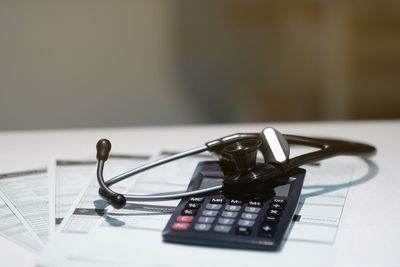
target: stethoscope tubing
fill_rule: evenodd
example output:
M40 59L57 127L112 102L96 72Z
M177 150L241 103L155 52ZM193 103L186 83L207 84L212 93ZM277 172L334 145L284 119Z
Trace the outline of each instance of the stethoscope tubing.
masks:
M188 192L170 193L151 195L136 195L128 194L122 195L110 189L111 186L132 176L175 160L207 151L213 152L228 144L249 138L257 138L259 134L249 133L251 134L238 134L232 135L206 143L206 145L198 147L176 154L148 163L128 171L105 181L103 174L105 160L99 160L97 166L97 179L101 189L106 195L113 196L119 195L123 197L128 201L159 201L172 200L190 197L205 195L221 191L224 185L220 185ZM292 158L288 162L281 166L283 173L287 173L291 170L305 164L322 160L338 155L350 155L367 157L375 153L376 149L370 145L340 140L328 139L321 139L292 135L284 135L290 144L300 145L318 148L321 150L315 151Z

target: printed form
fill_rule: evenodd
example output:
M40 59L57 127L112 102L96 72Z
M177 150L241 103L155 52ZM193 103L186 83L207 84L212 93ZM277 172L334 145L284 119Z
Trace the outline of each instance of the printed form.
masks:
M205 255L195 265L212 263L207 259L215 257L221 259L217 262L231 259L232 250L226 249L185 246L177 244L162 243L161 233L178 201L153 202L129 204L126 208L119 210L110 209L102 219L92 223L85 233L90 233L74 248L68 248L68 254L58 253L59 246L64 246L66 242L56 241L46 249L39 262L45 265L56 259L59 264L62 258L66 265L75 263L84 262L89 266L91 262L96 263L112 263L124 265L135 264L170 266L164 264L163 257L180 258L185 267L187 261L199 255ZM344 157L324 161L319 164L305 166L307 172L304 186L295 221L292 226L283 250L276 253L260 252L264 253L261 258L258 251L243 251L243 257L239 257L233 266L240 266L247 262L250 257L254 256L260 264L270 261L278 266L293 266L297 256L310 257L310 266L319 265L321 261L334 256L333 248L350 185L355 171L362 162L355 159L350 161ZM144 194L185 190L199 158L188 158L144 173L137 178L134 183L127 185L125 192ZM78 220L71 223L74 227L68 225L61 231L66 232L83 228L75 226L83 223L78 216L71 216L68 220ZM301 254L305 246L309 247L308 251L313 251L312 255ZM95 245L104 243L113 244L119 243L118 247ZM151 251L158 251L159 257L151 257ZM98 187L96 182L92 191L97 193ZM94 195L90 202L100 199ZM134 257L131 251L136 251ZM176 266L180 265L175 261Z
M50 196L49 200L50 222L50 235L54 234L58 229L65 216L68 212L77 197L89 180L94 177L96 166L96 161L90 160L56 160L49 163L48 169L49 171L49 188Z
M338 176L337 164L326 162L325 163L305 166L307 173L295 218L288 239L294 241L318 242L322 243L333 244L334 242L347 195L348 187L340 188L337 185L350 183L352 179L355 165L344 162L340 163L341 167L340 176ZM105 227L110 226L122 226L127 228L162 231L168 221L170 214L180 201L176 200L174 201L168 201L152 202L129 204L123 209L110 211L101 226ZM199 160L198 156L183 160L179 163L174 163L167 167L162 167L158 170L154 169L145 173L129 188L128 193L133 194L156 194L162 192L182 191L186 189L189 180ZM327 186L331 188L331 192L324 192L324 194L317 194L322 188L326 188Z
M23 219L21 215L16 210L9 207L3 200L5 197L1 191L0 194L0 234L6 238L26 248L35 252L41 251L42 247L41 243L39 239L27 223Z
M16 208L16 210L29 225L40 239L43 244L47 243L49 236L49 220L48 197L48 184L47 169L39 169L37 170L32 170L1 175L0 184L0 189L3 193L5 197L4 200L8 206Z
M87 233L97 225L98 225L103 218L107 218L106 214L108 209L110 209L107 202L98 195L99 186L96 177L94 176L95 172L93 172L91 177L83 188L81 187L81 192L78 192L78 197L75 201L67 214L60 227L61 229L61 233L68 233L83 234ZM104 176L110 178L143 164L147 162L150 157L146 155L111 155L104 169ZM119 192L126 192L127 188L134 182L134 178L131 178L119 183L112 187L115 190ZM81 173L76 173L76 175L80 176L87 172L83 169L79 169L85 171ZM76 193L76 186L74 192Z
M138 229L154 232L158 234L174 210L180 200L172 201L127 204L123 209L115 210L104 201L98 194L99 186L94 176L81 192L61 224L59 233L50 243L43 254L39 263L45 266L53 260L57 261L63 258L65 252L71 251L91 232L95 230L99 227L107 229L111 229L120 228L133 230ZM184 159L178 162L169 163L157 169L151 170L127 179L113 186L113 189L119 192L138 194L150 194L159 193L160 189L168 192L185 190L187 186L187 182L200 159L204 161L204 156ZM110 159L104 169L106 180L128 170L145 163L150 160L150 156L144 156L136 155Z
M180 161L175 161L143 173L128 189L125 193L141 195L152 194L158 194L161 192L170 192L185 191L189 181L199 161L204 160L209 160L212 158L201 155L181 159ZM173 211L181 200L170 200L172 201L145 202L129 203L122 209L116 209L110 210L100 226L105 227L119 226L128 229L138 229L155 231L159 232L163 229ZM159 158L167 156L170 153L161 153Z

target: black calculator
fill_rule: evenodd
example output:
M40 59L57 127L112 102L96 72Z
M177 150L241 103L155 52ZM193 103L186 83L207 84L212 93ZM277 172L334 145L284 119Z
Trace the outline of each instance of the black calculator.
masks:
M294 215L299 199L305 175L305 169L298 168L287 178L286 182L278 184L272 188L268 194L249 196L222 192L202 197L193 197L181 200L163 231L163 240L169 242L199 245L235 248L269 250L276 250L280 248ZM207 161L199 163L189 184L188 191L204 188L221 184L223 179L223 174L217 161Z

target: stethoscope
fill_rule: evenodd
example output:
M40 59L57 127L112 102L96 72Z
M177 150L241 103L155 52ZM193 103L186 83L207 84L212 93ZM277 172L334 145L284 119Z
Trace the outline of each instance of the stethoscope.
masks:
M239 133L227 136L208 142L202 146L163 158L143 165L105 181L103 175L104 165L108 158L111 148L111 142L106 139L99 140L96 146L97 150L97 178L99 185L99 195L115 208L119 209L124 207L127 202L140 201L162 201L201 196L222 191L227 188L231 190L242 191L254 187L269 184L287 175L299 166L312 163L340 155L348 155L364 157L369 157L376 153L376 148L366 144L342 140L313 138L293 135L282 134L273 128L267 127L259 133ZM223 182L219 185L192 191L166 193L151 195L142 195L122 194L112 191L111 186L132 176L169 162L200 153L208 151L217 155L224 174ZM306 146L319 149L293 158L289 158L290 144ZM256 160L258 150L262 153L264 162L260 164Z

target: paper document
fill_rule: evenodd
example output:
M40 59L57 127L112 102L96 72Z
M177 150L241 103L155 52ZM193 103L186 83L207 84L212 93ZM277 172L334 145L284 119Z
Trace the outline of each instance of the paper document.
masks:
M3 200L5 196L0 192L0 235L30 250L37 252L42 248L41 242L27 223L23 221L22 217L15 209L13 210L9 207L7 205Z
M56 160L50 162L48 167L49 173L49 192L50 228L50 233L53 234L58 228L77 197L89 180L94 177L96 166L96 161L92 160Z
M49 236L49 220L48 197L48 181L46 169L39 169L37 170L33 170L4 174L0 176L0 189L6 197L5 202L9 201L10 205L16 208L23 218L33 230L43 243L47 243Z
M119 228L129 230L145 230L145 232L154 232L158 235L165 225L171 214L180 200L127 204L123 209L117 210L108 205L98 194L99 187L96 179L93 179L84 191L80 195L61 225L61 231L47 247L39 263L44 266L52 265L53 259L57 264L61 264L60 260L66 256L65 252L70 252L81 242L88 236L87 234L99 228L109 229L113 230ZM189 181L198 162L202 160L208 160L211 158L200 155L200 156L187 158L174 162L170 163L130 178L113 186L116 191L133 194L156 194L162 192L185 191ZM144 158L133 157L133 160L116 159L107 163L105 167L105 177L109 178L119 174L138 165L148 162L148 157ZM157 158L165 157L170 153L161 153Z
M199 161L205 160L209 160L212 158L200 155L185 158L159 167L145 172L136 179L134 183L130 184L126 193L131 194L143 195L150 194L158 194L161 192L168 192L185 191L193 173ZM138 229L160 231L164 228L166 223L180 200L170 200L172 201L145 202L141 203L127 204L125 208L120 210L114 209L110 210L100 227L107 227L118 226L129 229ZM166 157L169 153L160 153L159 158Z
M161 231L165 226L170 216L167 212L167 208L176 206L177 201L170 202L155 202L128 204L127 209L117 210L110 209L105 220L92 229L85 238L81 238L78 246L68 248L62 240L56 240L46 250L40 259L40 263L51 266L51 262L56 262L60 266L70 266L82 264L96 264L130 266L187 266L188 262L194 266L213 266L221 264L228 264L232 266L254 265L267 263L276 266L294 266L300 261L311 266L326 266L327 262L334 263L335 249L334 245L348 191L355 169L360 164L359 160L348 160L348 158L335 158L316 165L305 166L307 170L304 187L295 222L293 223L283 249L277 252L237 250L209 247L192 246L166 243L162 241ZM156 193L186 189L197 163L200 159L185 162L186 159L147 172L137 178L134 183L127 187L129 192L140 194ZM118 246L106 246L102 244L118 244Z
M307 165L303 166L307 171L298 207L296 213L295 221L292 226L288 239L292 241L298 241L317 242L330 244L334 243L337 232L350 185L356 167L357 166L347 161L339 158L334 161L327 161L320 164ZM328 188L331 190L320 190ZM346 187L341 187L344 183Z
M346 184L351 182L356 165L348 162L345 160L335 159L335 161L328 161L321 164L305 165L307 173L295 218L295 223L293 223L288 239L294 241L318 242L331 244L334 242L344 205L347 197L348 187L340 188L335 188L335 185ZM210 158L192 156L188 158L145 172L137 179L135 183L130 185L128 192L130 194L156 194L162 192L167 192L185 190L196 166L199 161L205 160ZM163 206L175 207L180 201L176 201L165 201L130 204L121 210L114 210L106 218L106 220L100 226L111 226L122 225L127 228L161 230L165 227L170 215L161 213L168 212L168 209L162 210ZM319 191L327 186L334 190L322 194L318 194ZM154 209L152 217L150 215L152 207ZM337 168L340 163L340 169Z
M99 186L94 172L91 178L87 181L88 183L84 186L72 207L69 211L60 227L61 229L61 233L76 233L83 234L87 233L97 225L105 218L107 218L105 214L110 207L107 202L98 195ZM145 163L149 160L149 156L143 155L125 155L123 156L111 155L105 166L104 173L105 177L110 178L120 174ZM111 188L118 192L126 192L127 188L134 182L135 178L134 177L116 184ZM83 171L86 173L86 169L79 169Z

